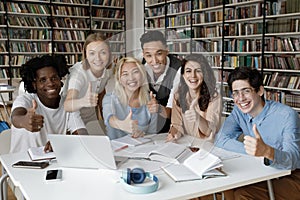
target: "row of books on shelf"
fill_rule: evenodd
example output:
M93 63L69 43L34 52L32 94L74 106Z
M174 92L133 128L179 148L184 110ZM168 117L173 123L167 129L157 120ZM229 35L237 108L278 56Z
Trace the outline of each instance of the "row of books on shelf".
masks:
M190 49L191 45L190 47L190 42L173 42L168 44L168 48L170 52L184 52L189 53Z
M94 14L91 16L96 17L108 18L112 19L110 18L119 19L124 19L125 13L126 12L122 9L110 9L104 8L106 9L102 9L96 8L98 9L93 9L92 13Z
M11 64L14 66L20 66L28 61L32 58L33 58L33 56L21 55L14 55L16 56L12 56L11 59Z
M50 52L50 43L49 41L41 42L34 42L30 41L28 42L24 41L26 42L11 42L12 52L46 52Z
M4 68L0 69L0 79L8 79L9 75L8 68Z
M3 66L3 65L8 66L9 64L9 59L8 55L0 55L0 65Z
M111 52L124 52L125 51L125 47L124 43L110 43L110 48Z
M266 1L266 11L268 15L275 15L291 13L300 12L300 2L297 0L277 0L275 1Z
M21 55L15 55L17 56L12 56L12 61L11 61L13 66L20 66L25 63L29 60L33 58L33 56ZM72 55L65 55L67 62L68 63L72 65L79 60L81 60L81 54L76 54ZM12 68L13 77L17 78L20 77L20 72L19 74L18 68ZM6 75L8 74L7 70L9 69L7 67L6 70ZM9 76L5 76L6 78ZM2 71L4 69L3 67ZM1 55L0 58L1 60ZM1 66L1 62L0 64ZM1 73L0 75L1 77Z
M262 45L261 39L234 39L230 40L225 40L223 44L224 46L224 51L227 52L257 52L261 51L262 47L261 45ZM222 45L222 41L218 41L219 45L217 46L221 46Z
M151 29L154 28L165 28L165 18L163 17L160 18L150 19L149 18L146 22L146 27Z
M75 65L74 64L82 59L82 54L73 54L71 55L65 55L66 60L69 66Z
M124 1L126 0L93 0L92 3L94 5L110 6L120 7L124 7Z
M266 48L264 49L267 51L300 51L300 38L299 36L295 38L289 37L285 38L281 38L269 37L265 39Z
M57 3L55 2L64 3L79 4L85 4L86 2L86 0L53 0L52 3Z
M190 25L192 20L191 21L191 16L188 14L184 15L180 15L169 17L166 19L166 26L168 27L185 26Z
M9 29L8 31L10 40L11 39L25 39L27 40L32 39L37 40L35 39L44 40L50 40L52 35L52 31L48 29Z
M54 18L53 21L53 27L62 28L76 28L76 29L80 28L81 29L86 29L90 27L88 25L86 19L82 19L66 18Z
M191 5L191 1L186 1L182 2L176 2L167 4L167 13L170 14L175 14L183 12L187 12L191 10L192 9Z
M45 14L50 14L50 10L48 6L46 5L40 4L20 3L8 2L6 3L8 12L23 13ZM52 1L51 7L52 9L52 13L59 15L67 15L84 16L87 14L87 10L82 7L54 5ZM93 5L99 5L115 7L124 7L124 0L93 0ZM90 5L85 1L76 1L76 4L81 5ZM0 5L0 11L4 11L5 7L2 1ZM68 0L70 1L64 1L64 3L74 4L72 0Z
M234 102L231 100L226 100L225 102L224 100L223 107L223 114L224 112L227 113L231 113L231 111L232 111L234 106Z
M8 2L6 3L7 7L7 11L9 12L18 13L26 13L43 14L50 14L50 11L46 5L41 4L37 4L21 3Z
M123 23L119 21L105 21L101 20L99 21L93 21L93 28L96 29L104 29L123 30Z
M60 40L77 41L85 41L85 32L83 31L67 30L54 30L54 35L53 33L54 40Z
M224 65L225 67L229 67L234 68L240 66L245 66L258 69L259 68L261 68L261 56L253 56L249 55L241 56L233 56L225 55L224 61Z
M266 24L266 29L267 33L275 33L292 32L298 32L300 31L299 26L299 19L297 18L293 19L289 19L279 18L279 19L267 21Z
M270 55L272 56L265 56L265 68L272 69L285 69L296 70L300 70L300 57L298 56L286 55L274 56Z
M287 105L291 107L298 108L300 108L300 94L298 93L293 93L281 91L271 91L267 90L266 92L265 90L265 98L269 100L272 100L280 102Z
M8 17L8 25L10 26L14 26L25 27L23 26L32 27L51 27L51 26L47 18L46 17L28 16L21 16L17 17L17 16L12 15Z
M234 24L227 24L224 26L224 30L222 29L222 25L207 26L197 26L193 27L193 31L194 37L204 38L217 37L221 37L222 35L223 30L224 32L224 36L244 36L256 34L261 34L262 32L262 23L248 24L240 23L236 23Z
M51 8L53 14L58 15L75 16L89 16L88 11L87 9L83 7L67 6L63 6L53 5Z
M77 42L75 43L55 43L54 46L54 52L61 52L76 53L76 52L81 53L83 48L83 44L81 42Z
M192 33L190 28L183 28L185 29L180 29L176 30L168 29L166 32L166 36L167 40L178 39L183 39L190 38L192 37Z
M275 74L264 74L264 78L263 82L265 86L275 87L280 88L296 89L300 89L300 75L289 75L281 74L277 72L273 73Z

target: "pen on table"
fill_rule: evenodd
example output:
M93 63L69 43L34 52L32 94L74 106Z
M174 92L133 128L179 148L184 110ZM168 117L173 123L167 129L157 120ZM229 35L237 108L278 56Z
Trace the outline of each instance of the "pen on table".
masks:
M120 151L129 147L130 146L127 145L123 146L119 148L114 150L116 152Z

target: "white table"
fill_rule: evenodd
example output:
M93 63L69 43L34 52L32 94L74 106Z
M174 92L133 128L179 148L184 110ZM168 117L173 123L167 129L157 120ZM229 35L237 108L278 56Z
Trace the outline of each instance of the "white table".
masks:
M262 159L244 155L237 158L230 159L223 162L224 166L223 169L229 176L186 182L176 183L162 171L158 171L152 172L159 178L160 184L158 191L148 194L131 194L124 190L119 182L121 171L103 170L90 170L63 168L63 182L46 183L44 180L45 176L45 171L54 168L59 168L58 163L54 163L45 169L40 170L13 168L10 166L17 161L22 160L29 160L27 153L13 154L1 155L0 160L7 173L15 185L19 186L24 196L28 200L38 200L69 199L76 200L101 198L102 199L113 199L120 200L124 199L128 200L143 199L143 200L164 199L187 199L207 195L242 186L283 176L290 174L290 170L280 170L265 166ZM143 161L131 160L129 161L139 166L139 162Z

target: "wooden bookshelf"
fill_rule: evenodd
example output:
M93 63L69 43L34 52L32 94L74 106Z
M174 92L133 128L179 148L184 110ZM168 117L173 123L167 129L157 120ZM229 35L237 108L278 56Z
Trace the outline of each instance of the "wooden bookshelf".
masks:
M224 107L223 115L228 115L232 106L232 99L226 83L228 75L233 68L240 66L245 66L258 69L263 73L266 92L266 98L276 100L291 106L298 111L300 110L299 102L300 90L300 19L300 1L296 0L195 0L184 1L170 0L145 0L145 31L152 30L160 30L166 33L168 40L168 45L171 53L184 56L190 53L198 53L205 54L214 69L217 73L217 78L222 88Z
M125 55L125 17L125 0L93 0L89 1L81 0L5 0L0 2L0 81L6 80L12 83L12 79L20 79L20 66L33 57L49 54L65 54L69 67L81 60L83 45L87 35L93 32L101 32L109 38L114 55L120 57Z

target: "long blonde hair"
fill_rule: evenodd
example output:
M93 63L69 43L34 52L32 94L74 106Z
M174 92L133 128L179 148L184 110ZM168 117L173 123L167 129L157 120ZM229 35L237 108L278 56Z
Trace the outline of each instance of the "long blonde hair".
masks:
M108 46L109 50L109 61L107 66L105 67L107 68L111 68L112 64L112 57L109 43L108 42L103 34L98 32L99 33L95 33L88 35L88 36L85 41L84 46L83 44L82 61L83 69L87 70L87 69L91 68L90 67L89 63L87 59L87 55L86 53L87 47L90 43L98 41L102 41Z
M116 65L115 72L115 80L117 80L115 86L115 91L117 96L119 97L120 101L123 105L127 105L129 100L126 94L124 87L121 85L120 80L122 68L125 63L135 63L139 70L142 75L142 86L140 86L138 95L139 102L141 106L147 104L149 100L149 88L147 80L146 72L144 67L141 63L140 61L135 58L131 57L125 57L121 59L120 59Z

